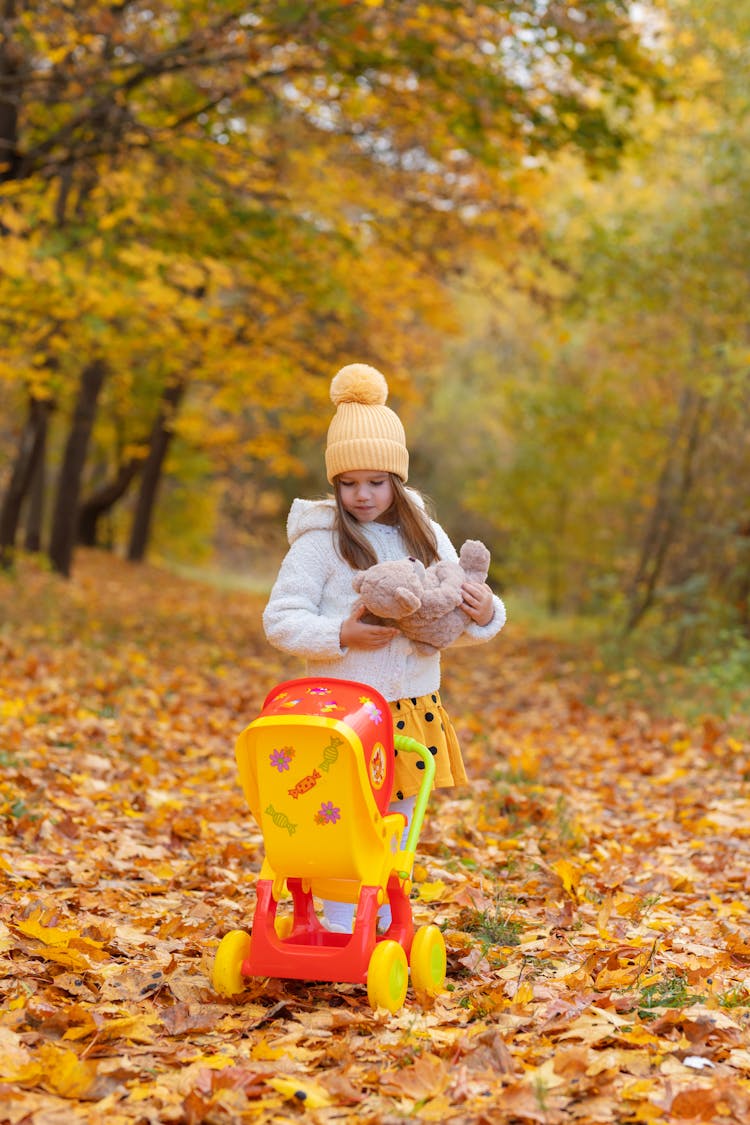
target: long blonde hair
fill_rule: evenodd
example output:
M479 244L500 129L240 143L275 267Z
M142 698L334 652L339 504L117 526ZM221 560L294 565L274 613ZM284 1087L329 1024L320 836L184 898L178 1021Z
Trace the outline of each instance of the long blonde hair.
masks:
M437 540L426 511L412 500L399 476L389 473L393 490L393 503L386 514L392 524L400 526L402 536L406 545L408 555L417 559L426 566L438 560ZM343 506L340 494L339 478L335 477L333 482L336 511L334 530L339 555L355 569L364 570L377 563L378 559L371 545L362 532L360 523Z

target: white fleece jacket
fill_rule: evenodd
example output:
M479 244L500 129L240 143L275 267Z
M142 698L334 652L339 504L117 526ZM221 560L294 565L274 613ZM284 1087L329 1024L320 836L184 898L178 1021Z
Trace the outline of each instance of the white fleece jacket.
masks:
M298 499L293 502L287 522L290 549L284 559L262 618L267 638L276 648L305 659L309 675L352 679L372 686L389 701L436 692L440 684L440 652L428 655L418 654L411 641L399 633L385 648L373 650L340 647L340 631L343 621L349 616L358 596L351 585L355 571L336 553L333 530L336 507L333 500L310 501ZM374 522L360 525L381 561L403 559L408 552L398 528ZM495 596L494 617L484 628L471 621L457 644L476 643L492 639L503 626L506 616L503 602ZM457 553L445 532L433 521L440 559L457 561Z

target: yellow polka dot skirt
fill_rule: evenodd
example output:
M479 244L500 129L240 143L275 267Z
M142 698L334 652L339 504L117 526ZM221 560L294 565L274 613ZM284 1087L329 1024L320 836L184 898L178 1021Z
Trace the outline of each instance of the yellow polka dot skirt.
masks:
M435 757L436 770L434 788L452 787L468 781L456 732L441 702L439 693L435 692L421 697L406 698L389 704L393 717L394 733L414 738L425 745ZM395 761L395 774L393 798L399 800L416 794L420 789L423 765L417 755L407 752L397 753Z

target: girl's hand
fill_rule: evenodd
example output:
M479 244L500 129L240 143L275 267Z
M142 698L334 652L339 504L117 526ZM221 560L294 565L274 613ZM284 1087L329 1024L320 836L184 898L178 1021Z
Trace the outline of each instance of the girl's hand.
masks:
M366 623L360 620L367 611L365 606L359 604L342 624L340 631L340 642L342 647L348 648L378 649L386 646L400 631L394 627Z
M488 625L494 616L494 605L492 589L485 583L467 582L462 585L463 600L461 607L468 616L481 627Z

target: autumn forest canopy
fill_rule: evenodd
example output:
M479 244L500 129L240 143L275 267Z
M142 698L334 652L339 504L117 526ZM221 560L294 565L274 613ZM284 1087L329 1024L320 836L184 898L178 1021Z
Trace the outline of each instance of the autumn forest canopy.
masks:
M663 631L665 651L687 653L711 642L750 662L750 538L748 414L748 8L725 0L470 3L438 2L239 3L235 0L2 2L0 30L0 554L11 571L22 552L41 551L61 575L72 572L77 545L97 546L140 561L145 555L265 574L274 569L288 500L323 490L321 443L330 414L328 380L341 363L362 359L383 369L410 438L413 482L434 498L441 520L457 537L467 530L491 545L495 582L551 612L591 616L626 634L651 622Z

